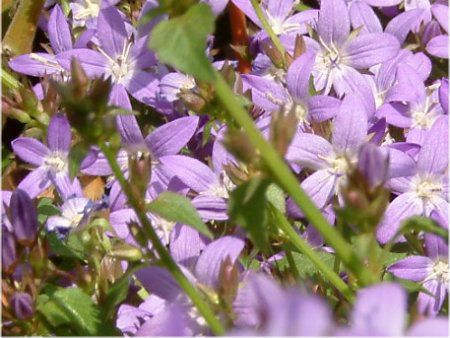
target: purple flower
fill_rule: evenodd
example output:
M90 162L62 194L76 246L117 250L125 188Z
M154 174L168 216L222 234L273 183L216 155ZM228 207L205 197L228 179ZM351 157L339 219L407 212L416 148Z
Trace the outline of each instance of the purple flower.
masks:
M48 75L60 75L67 76L68 74L58 61L56 55L72 49L73 47L72 38L68 23L59 5L55 5L50 15L48 25L48 35L52 49L55 54L52 54L40 52L21 55L12 59L9 63L9 67L16 72L32 76L41 77Z
M421 335L444 336L448 335L448 319L443 317L432 320L425 320L414 323L410 330L406 330L407 312L407 294L399 285L389 282L385 282L373 286L367 287L358 291L356 300L349 320L350 328L340 328L335 332L339 336L396 336L411 335ZM436 328L427 332L422 329L429 326L433 323L437 323Z
M33 316L34 312L34 305L33 301L31 297L28 293L21 292L14 294L10 302L10 305L14 313L19 320L25 320L29 319Z
M278 35L286 34L290 34L294 35L299 34L307 33L306 24L312 24L317 17L317 10L306 10L299 13L293 14L295 9L295 0L266 0L262 2L261 8L274 33ZM231 0L238 7L257 25L262 28L262 25L255 12L250 0Z
M134 320L134 326L131 330L136 330L139 334L149 336L162 332L170 332L171 328L177 332L187 332L191 335L209 332L206 323L183 293L176 282L167 270L156 266L151 266L137 271L136 276L145 288L151 294L144 303L158 304L148 311L148 317L142 325ZM201 289L210 296L216 294L219 283L219 274L223 263L228 259L233 265L245 245L243 240L229 236L225 236L206 245L197 231L185 226L180 226L170 246L171 253L182 269L187 278L194 284L201 285ZM118 319L123 327L129 327L124 321L122 316ZM131 315L125 322L132 320L135 316ZM175 327L173 321L174 317L177 321Z
M269 112L274 110L293 111L299 122L302 128L310 127L311 122L321 122L334 116L339 108L340 104L339 100L330 96L320 95L309 96L309 79L313 68L315 57L314 53L307 51L295 60L290 66L286 75L286 84L287 90L280 84L272 80L254 75L242 75L244 82L252 88L253 99L255 104Z
M97 30L97 35L99 43L95 50L83 48L66 51L58 55L57 59L64 68L70 70L71 58L77 58L89 77L94 78L103 76L112 78L113 87L110 96L110 103L131 110L131 105L127 92L139 101L149 105L153 105L158 86L158 79L151 73L144 70L155 65L155 56L146 48L146 37L138 38L133 42L119 11L115 7L111 6L101 9L98 17Z
M32 201L26 192L20 189L16 189L12 194L10 200L11 224L16 238L18 242L25 245L29 245L33 243L37 235L38 227L37 211Z
M387 209L383 219L379 225L377 231L377 238L382 243L387 243L395 234L400 226L401 222L412 216L416 215L429 216L433 210L438 210L446 217L446 224L448 224L448 209L449 205L446 192L448 183L447 173L448 159L448 143L441 140L448 140L448 116L441 116L433 125L427 133L418 157L416 171L415 175L390 179L389 184L392 190L399 195L390 204Z
M34 198L53 184L57 189L62 198L66 199L71 196L81 194L81 187L77 178L70 180L68 166L69 162L68 157L71 141L71 131L69 123L64 114L56 114L52 118L49 124L47 132L47 146L43 144L35 139L26 137L19 137L12 142L12 147L16 155L26 162L36 167L35 169L24 178L17 187L27 192L30 198Z
M422 284L432 295L420 291L417 301L418 309L421 313L433 316L437 316L448 293L449 272L448 255L448 244L441 238L431 234L425 234L425 251L427 256L410 256L404 259L398 261L389 267L387 271L391 272L394 276L405 279L411 280Z
M320 336L329 335L334 326L331 316L331 312L327 304L318 297L304 294L293 288L283 290L278 284L266 275L252 273L243 282L244 285L239 289L238 294L234 302L233 307L237 317L236 322L237 329L231 332L232 335L258 336Z
M118 0L74 0L69 5L72 12L73 22L73 27L81 27L96 28L97 19L101 8L105 8L111 6L113 6L120 1Z
M333 122L333 128L331 144L323 138L314 134L304 133L297 134L291 144L286 156L288 160L299 164L304 167L316 171L302 182L302 186L319 208L323 208L339 190L339 186L345 182L347 172L356 164L359 148L365 141L367 134L367 117L360 102L356 97L346 96L343 101L339 111Z
M359 76L357 69L366 69L395 57L399 51L399 43L393 35L386 33L361 33L355 37L350 32L350 19L347 6L343 0L330 0L321 2L317 30L317 42L311 45L317 53L316 60L313 71L314 83L316 90L324 90L323 94L328 94L332 86L339 96L352 91L347 82L354 82L354 78Z
M91 211L93 210L94 204L91 200L81 197L74 197L65 201L61 207L61 216L52 216L48 218L46 225L47 230L52 231L56 230L60 230L67 231L80 226L86 223L89 217Z
M167 187L170 180L174 174L165 164L176 164L185 167L184 161L187 156L176 155L189 141L197 129L199 117L195 116L182 117L158 127L145 138L143 136L135 117L131 115L120 115L117 119L119 132L122 138L125 147L119 151L117 160L125 176L128 177L128 156L131 155L141 156L145 153L149 153L151 162L151 179L149 183L149 188L160 190ZM102 176L113 175L105 156L98 151L95 161L83 168L82 172L89 175L98 175ZM115 210L121 207L125 201L120 185L115 179L112 184L110 196L111 209Z

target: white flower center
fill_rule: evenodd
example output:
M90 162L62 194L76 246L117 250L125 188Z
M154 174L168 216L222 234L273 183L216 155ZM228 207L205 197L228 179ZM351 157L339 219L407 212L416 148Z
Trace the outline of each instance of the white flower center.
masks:
M170 238L170 233L174 227L176 223L157 217L153 225L159 230L157 231L162 233L164 243L169 243Z
M78 213L74 215L73 215L71 219L69 219L71 228L72 227L75 227L79 225L79 224L83 218L83 213Z
M100 48L97 50L108 59L109 63L107 70L107 75L111 76L114 83L126 85L127 81L132 77L135 67L135 60L130 57L130 52L132 44L129 42L125 43L121 54L113 58L105 52Z
M54 153L52 154L51 154L45 158L44 163L47 167L49 169L56 173L62 172L66 170L67 169L66 156L63 155L58 153Z
M420 180L415 184L414 191L415 189L416 196L424 200L432 200L432 199L441 195L443 188L441 183L435 181L429 180Z
M80 4L79 5L81 6L77 6L77 9L75 13L73 13L73 16L75 20L84 20L97 17L100 9L100 0L85 0Z
M435 261L431 269L430 273L427 277L424 282L427 281L432 280L436 280L440 283L445 283L443 284L447 285L449 281L449 266L448 261L440 260L440 259Z
M350 164L347 158L343 156L339 156L331 160L329 160L330 167L332 172L335 174L340 176L345 174L349 171L350 165Z
M220 176L220 183L210 186L208 190L199 193L199 195L203 195L220 197L221 198L228 199L229 197L229 191L233 190L236 186L235 185L224 171L222 171L219 176Z
M332 42L328 46L321 38L320 40L322 47L321 51L318 54L318 62L323 68L327 69L338 68L341 62L341 59L340 52L333 42Z

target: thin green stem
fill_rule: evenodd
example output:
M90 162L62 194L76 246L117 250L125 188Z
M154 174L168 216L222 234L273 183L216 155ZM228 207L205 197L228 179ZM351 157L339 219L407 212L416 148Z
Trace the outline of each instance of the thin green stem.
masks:
M353 292L349 286L324 262L303 238L298 235L284 215L277 209L271 205L269 207L274 216L277 221L277 225L285 234L289 239L290 242L299 252L304 254L318 269L341 294L349 301L352 302L354 297Z
M225 331L221 323L216 317L214 313L209 306L203 299L201 295L189 281L161 242L154 229L151 225L146 215L144 204L136 198L129 183L125 178L116 160L114 151L106 144L101 144L100 148L106 157L115 177L119 182L128 199L128 202L135 212L141 225L143 226L144 232L150 241L158 254L162 262L172 275L179 285L188 296L199 312L204 318L215 335L223 335Z
M257 16L261 23L265 31L269 36L273 43L275 47L280 53L284 64L285 59L286 51L280 40L273 30L262 10L257 0L251 0L252 5L255 11Z
M292 253L291 250L290 250L286 248L284 251L285 251L286 257L290 267L292 273L296 280L299 280L300 278L300 274L295 263L295 261Z
M350 246L336 229L330 225L321 212L310 199L301 187L297 179L283 159L269 142L265 140L249 115L247 111L243 108L233 92L224 79L216 71L216 79L215 83L217 96L229 113L245 131L251 143L259 152L266 166L278 184L288 193L303 212L306 217L311 223L320 233L323 237L326 243L330 245L340 257L345 266L358 278L360 284L365 285L372 284L375 280L371 273L363 264L359 257L355 254ZM293 237L299 237L294 232Z

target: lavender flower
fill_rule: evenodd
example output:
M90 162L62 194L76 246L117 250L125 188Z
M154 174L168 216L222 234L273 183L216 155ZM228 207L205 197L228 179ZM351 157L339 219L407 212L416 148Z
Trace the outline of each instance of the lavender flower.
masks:
M393 178L389 183L391 189L400 194L391 203L388 207L383 219L378 227L377 234L377 238L381 243L385 243L392 239L396 232L399 228L402 221L414 215L418 215L429 216L433 210L439 210L445 217L448 225L448 200L446 196L447 176L446 172L448 164L448 146L446 142L440 142L448 139L448 120L447 116L441 116L433 125L427 133L418 157L417 164L417 173L413 176L406 175L406 177Z
M77 178L70 180L68 166L69 162L68 157L71 141L71 131L69 123L64 114L56 114L52 118L48 127L47 136L47 146L32 138L24 137L19 137L12 142L12 147L17 156L36 167L33 171L26 176L20 183L18 188L27 192L31 199L35 197L52 185L54 185L63 199L66 199L71 196L81 194L81 187Z
M365 69L388 60L396 56L399 51L399 44L395 37L387 33L361 33L354 38L354 34L350 34L350 20L347 6L343 0L331 0L321 2L321 5L317 27L317 42L311 45L317 53L316 60L313 72L314 84L317 91L324 90L324 94L328 94L333 86L339 96L352 91L348 84L353 82L360 76L356 69Z
M97 35L99 43L95 50L83 48L66 51L58 55L57 60L66 70L70 70L71 59L76 57L89 77L94 78L103 76L112 78L113 87L110 96L110 103L131 110L131 103L127 93L131 94L137 100L150 105L154 104L156 92L158 87L158 79L151 73L144 70L155 65L154 55L146 47L146 36L133 42L119 11L114 7L101 8L98 19L97 28Z
M449 272L448 255L448 245L442 238L429 234L425 234L425 251L427 256L410 256L404 259L399 260L388 268L388 271L397 277L410 280L421 283L433 296L420 291L417 301L419 312L432 316L436 316L439 312L448 293L448 276Z

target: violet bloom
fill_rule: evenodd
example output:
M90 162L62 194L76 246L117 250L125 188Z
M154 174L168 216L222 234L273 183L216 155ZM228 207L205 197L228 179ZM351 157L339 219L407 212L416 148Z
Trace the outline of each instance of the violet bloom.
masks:
M153 105L158 86L158 81L156 77L145 69L156 65L155 55L147 49L145 36L134 41L127 31L125 23L116 7L111 6L100 10L99 14L97 28L97 35L100 45L95 47L96 50L81 48L67 51L58 55L57 59L64 68L70 71L71 58L76 58L80 63L88 76L94 78L105 76L111 78L113 86L110 96L110 103L131 110L131 104L128 96L128 92L137 100L149 105Z
M38 221L36 208L28 194L24 191L20 189L16 189L11 196L9 207L10 207L11 223L17 241L22 244L32 244L36 237L38 232Z
M448 319L444 317L424 320L414 323L411 328L407 331L407 292L402 287L396 284L388 282L383 283L367 287L358 291L357 296L349 321L349 327L343 327L336 330L335 334L339 336L401 336L405 335L428 336L448 336ZM434 328L431 324L435 324Z
M47 221L46 226L47 230L52 231L56 230L65 232L78 227L86 223L89 217L91 211L93 210L94 204L92 201L87 198L81 197L74 197L65 201L60 208L61 210L61 215L57 215L49 217Z
M420 291L417 301L418 309L420 313L432 316L436 316L439 312L448 293L449 272L448 253L448 245L443 239L435 235L429 234L425 234L425 250L426 256L410 256L400 260L389 267L387 271L391 272L395 276L400 278L407 279L421 284L432 294L430 295Z
M317 135L306 133L298 133L294 138L288 150L286 157L289 161L297 163L304 167L315 171L302 182L302 186L319 208L323 208L339 190L339 186L345 182L347 172L356 164L359 147L365 142L367 134L367 117L359 101L356 97L346 96L343 101L339 111L333 122L333 127L331 144L325 139Z
M24 178L17 187L26 191L31 198L36 197L53 184L63 199L81 193L81 187L77 178L71 180L69 176L69 161L68 156L71 143L71 129L67 118L62 114L56 114L51 119L47 131L47 146L35 139L27 137L19 137L12 142L12 147L16 155L26 162L30 164L36 168Z
M295 35L298 34L304 34L307 32L307 28L306 24L312 24L317 17L317 10L307 10L294 14L295 10L296 1L292 0L263 0L261 6L261 8L269 24L276 35L289 34ZM250 0L230 0L239 8L257 25L262 29L262 25L255 12ZM263 34L267 34L264 31Z
M41 77L48 75L62 75L67 76L68 74L65 70L59 63L56 56L66 51L72 50L73 46L71 33L66 19L59 5L55 5L50 15L48 23L48 37L54 54L39 52L21 55L14 58L9 62L9 67L16 72L32 76Z
M97 19L101 8L105 8L109 6L113 6L119 2L119 0L74 0L69 5L72 12L73 22L73 27L86 27L92 29L96 29Z
M433 125L427 133L418 157L417 164L417 172L414 176L406 175L404 177L394 178L390 180L389 184L394 193L400 194L389 205L382 220L377 229L377 237L380 242L384 244L391 240L399 228L401 223L408 218L415 215L419 215L428 217L434 209L442 213L448 225L448 211L449 205L447 197L447 191L448 179L447 175L448 159L448 116L441 116Z
M332 332L334 325L330 310L326 303L316 296L304 294L294 288L283 290L276 282L265 275L252 273L243 281L233 305L233 309L236 314L236 329L230 332L231 335L258 336L326 336Z
M178 331L188 333L189 335L208 334L209 330L207 324L184 294L167 270L156 266L151 266L140 270L135 274L142 284L151 294L145 302L160 305L154 307L152 312L148 314L147 320L139 327L134 329L140 335L152 336L159 332L165 332L174 326L174 322L167 319L172 316L181 320L175 323ZM179 264L186 276L194 284L199 285L204 292L217 299L217 294L220 281L219 276L223 263L228 260L231 264L235 263L244 246L244 241L235 237L225 236L206 245L197 231L186 226L181 226L171 243L170 250L173 257ZM118 320L124 325L123 320L119 316Z
M128 207L121 208L123 209L114 208L111 212L109 216L110 223L118 237L124 240L131 245L138 246L130 230L129 225L133 223L135 224L139 224L139 220L134 210ZM169 244L173 229L176 227L176 223L165 219L151 213L147 213L147 216L160 239L165 245ZM157 198L158 194L166 191L170 191L185 196L189 189L176 177L173 177L169 182L167 187L159 187L159 191L152 189L147 190L145 197L146 202L150 202L156 198ZM151 248L151 244L149 242L149 248Z
M424 136L436 120L436 119L444 114L443 105L439 99L439 90L440 84L439 82L426 88L423 81L410 65L404 64L400 64L397 70L397 83L392 89L390 96L390 101L396 101L407 102L407 106L396 105L396 109L391 109L384 114L379 114L379 116L386 116L386 120L391 124L401 128L410 128L407 134L407 142L422 144Z
M328 94L332 86L339 96L352 91L347 82L352 82L352 78L359 75L357 69L366 69L395 57L399 51L400 47L399 43L395 37L388 33L361 33L355 37L350 34L350 19L347 6L343 0L330 0L321 2L317 30L317 34L318 43L311 45L317 52L316 60L313 72L314 82L316 90L324 90L323 94Z
M281 85L276 82L269 79L253 75L242 75L243 81L252 88L253 99L255 104L269 112L281 109L287 112L293 111L299 122L302 128L309 127L312 121L317 122L321 122L334 116L339 108L340 104L339 100L335 98L323 95L309 96L309 79L313 68L315 57L312 52L307 51L295 60L290 66L286 75L286 80L287 90Z
M125 144L125 148L119 151L117 159L118 163L126 177L128 176L128 155L134 153L139 156L147 152L150 154L151 166L151 179L149 183L150 187L153 185L160 187L166 187L173 175L164 165L166 163L174 163L184 167L186 165L184 162L186 156L176 155L188 142L196 131L199 118L196 116L183 117L162 125L149 134L145 140L134 116L130 115L121 115L117 118L119 131ZM96 156L96 160L88 166L85 167L81 172L90 175L110 176L112 172L104 155L99 152ZM125 202L120 185L115 179L112 184L110 197L113 210L118 208Z
M447 4L441 3L437 3L432 5L431 10L434 16L444 31L444 34L440 34L435 36L429 40L426 46L426 49L431 55L442 58L448 58L448 50L449 46L448 39L448 31L449 9Z

